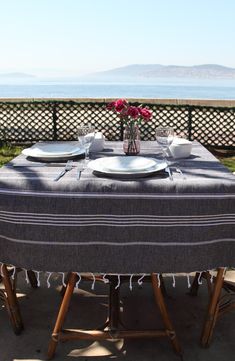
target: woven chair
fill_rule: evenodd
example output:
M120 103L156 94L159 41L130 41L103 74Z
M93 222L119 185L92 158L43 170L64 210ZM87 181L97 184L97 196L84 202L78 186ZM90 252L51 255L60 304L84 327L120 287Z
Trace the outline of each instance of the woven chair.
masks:
M15 268L2 264L1 269L2 274L0 277L0 281L3 285L3 288L0 289L0 298L4 303L11 323L13 330L16 335L20 334L24 327L20 311L16 294L16 290L17 274L23 270L19 268L13 269ZM37 288L37 280L35 275L33 271L26 271L30 283L33 288ZM14 279L11 278L14 272Z

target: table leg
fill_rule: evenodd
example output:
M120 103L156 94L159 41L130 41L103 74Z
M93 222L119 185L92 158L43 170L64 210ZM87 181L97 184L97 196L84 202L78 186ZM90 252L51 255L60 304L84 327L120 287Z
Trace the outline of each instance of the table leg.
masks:
M7 271L7 267L5 264L1 267L2 271L2 281L4 286L5 292L4 290L5 295L4 299L5 299L6 306L15 334L19 334L22 330L24 328L17 299L16 294L14 290L10 279L8 269Z
M109 314L108 321L109 319L108 325L110 329L110 333L114 335L115 337L115 333L118 333L119 327L119 318L120 302L119 297L120 287L116 288L117 284L117 282L116 277L114 277L110 276L109 281L110 288L109 295Z
M210 272L206 271L201 273L200 272L196 272L192 285L189 290L188 295L193 296L197 296L199 287L199 283L203 278L206 279L207 283L208 291L211 298L212 292L212 287L213 279L211 282L211 277Z
M181 348L179 342L172 324L166 307L162 293L162 291L156 274L152 273L151 276L152 285L154 294L155 300L159 308L165 327L174 349L177 353L181 354Z
M188 293L188 295L193 296L197 296L199 287L199 282L200 272L196 272L196 274L195 274L193 282Z
M62 328L68 309L77 279L77 274L75 273L70 273L69 276L68 282L63 299L62 300L61 304L53 331L51 337L51 341L50 339L48 350L47 357L49 360L53 358L58 342L59 338L59 334Z
M35 273L31 270L27 270L27 274L32 288L36 289L37 287L38 289L38 284L37 279Z
M219 268L217 274L213 290L212 295L210 299L206 318L203 329L201 339L201 343L203 347L209 346L212 336L217 317L219 305L219 300L223 284L224 268Z

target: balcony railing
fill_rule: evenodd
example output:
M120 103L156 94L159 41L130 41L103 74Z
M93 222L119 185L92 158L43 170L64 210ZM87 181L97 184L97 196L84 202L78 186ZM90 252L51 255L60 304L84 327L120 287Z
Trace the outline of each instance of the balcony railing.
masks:
M0 137L1 141L20 143L30 143L41 140L72 140L76 139L76 130L80 123L91 123L98 131L102 131L108 140L122 140L123 129L117 116L116 116L106 109L106 105L112 99L0 99ZM171 126L179 133L184 133L190 141L196 139L206 146L213 148L235 150L235 101L189 100L140 99L129 99L129 102L137 105L142 104L149 107L153 113L153 119L149 123L141 125L141 135L143 140L155 140L155 127L162 126Z

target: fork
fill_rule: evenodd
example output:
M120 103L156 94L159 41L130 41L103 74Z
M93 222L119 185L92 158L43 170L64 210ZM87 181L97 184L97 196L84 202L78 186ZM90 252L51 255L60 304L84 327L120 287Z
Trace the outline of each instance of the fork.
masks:
M77 180L80 180L81 174L83 170L84 172L85 168L85 160L82 160L84 161L80 161L78 164L77 171Z
M180 168L175 167L176 172L180 174L183 178L185 181L186 177L185 175Z
M68 160L64 168L54 179L54 181L58 181L65 173L71 170L72 170L73 166L73 160Z

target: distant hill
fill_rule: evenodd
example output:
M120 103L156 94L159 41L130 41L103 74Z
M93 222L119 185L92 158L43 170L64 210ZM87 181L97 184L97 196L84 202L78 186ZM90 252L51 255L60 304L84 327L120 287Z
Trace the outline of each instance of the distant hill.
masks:
M95 79L102 79L106 80L111 79L115 80L127 78L131 79L135 78L136 79L148 80L156 78L181 78L216 79L235 79L235 68L226 67L221 65L214 64L210 64L190 66L165 65L155 64L134 64L101 72L93 73L88 76Z
M31 78L35 78L35 76L31 74L24 73L18 72L13 72L9 73L0 73L0 78L6 78L10 79L8 78L15 79L23 79L27 78L27 79Z

